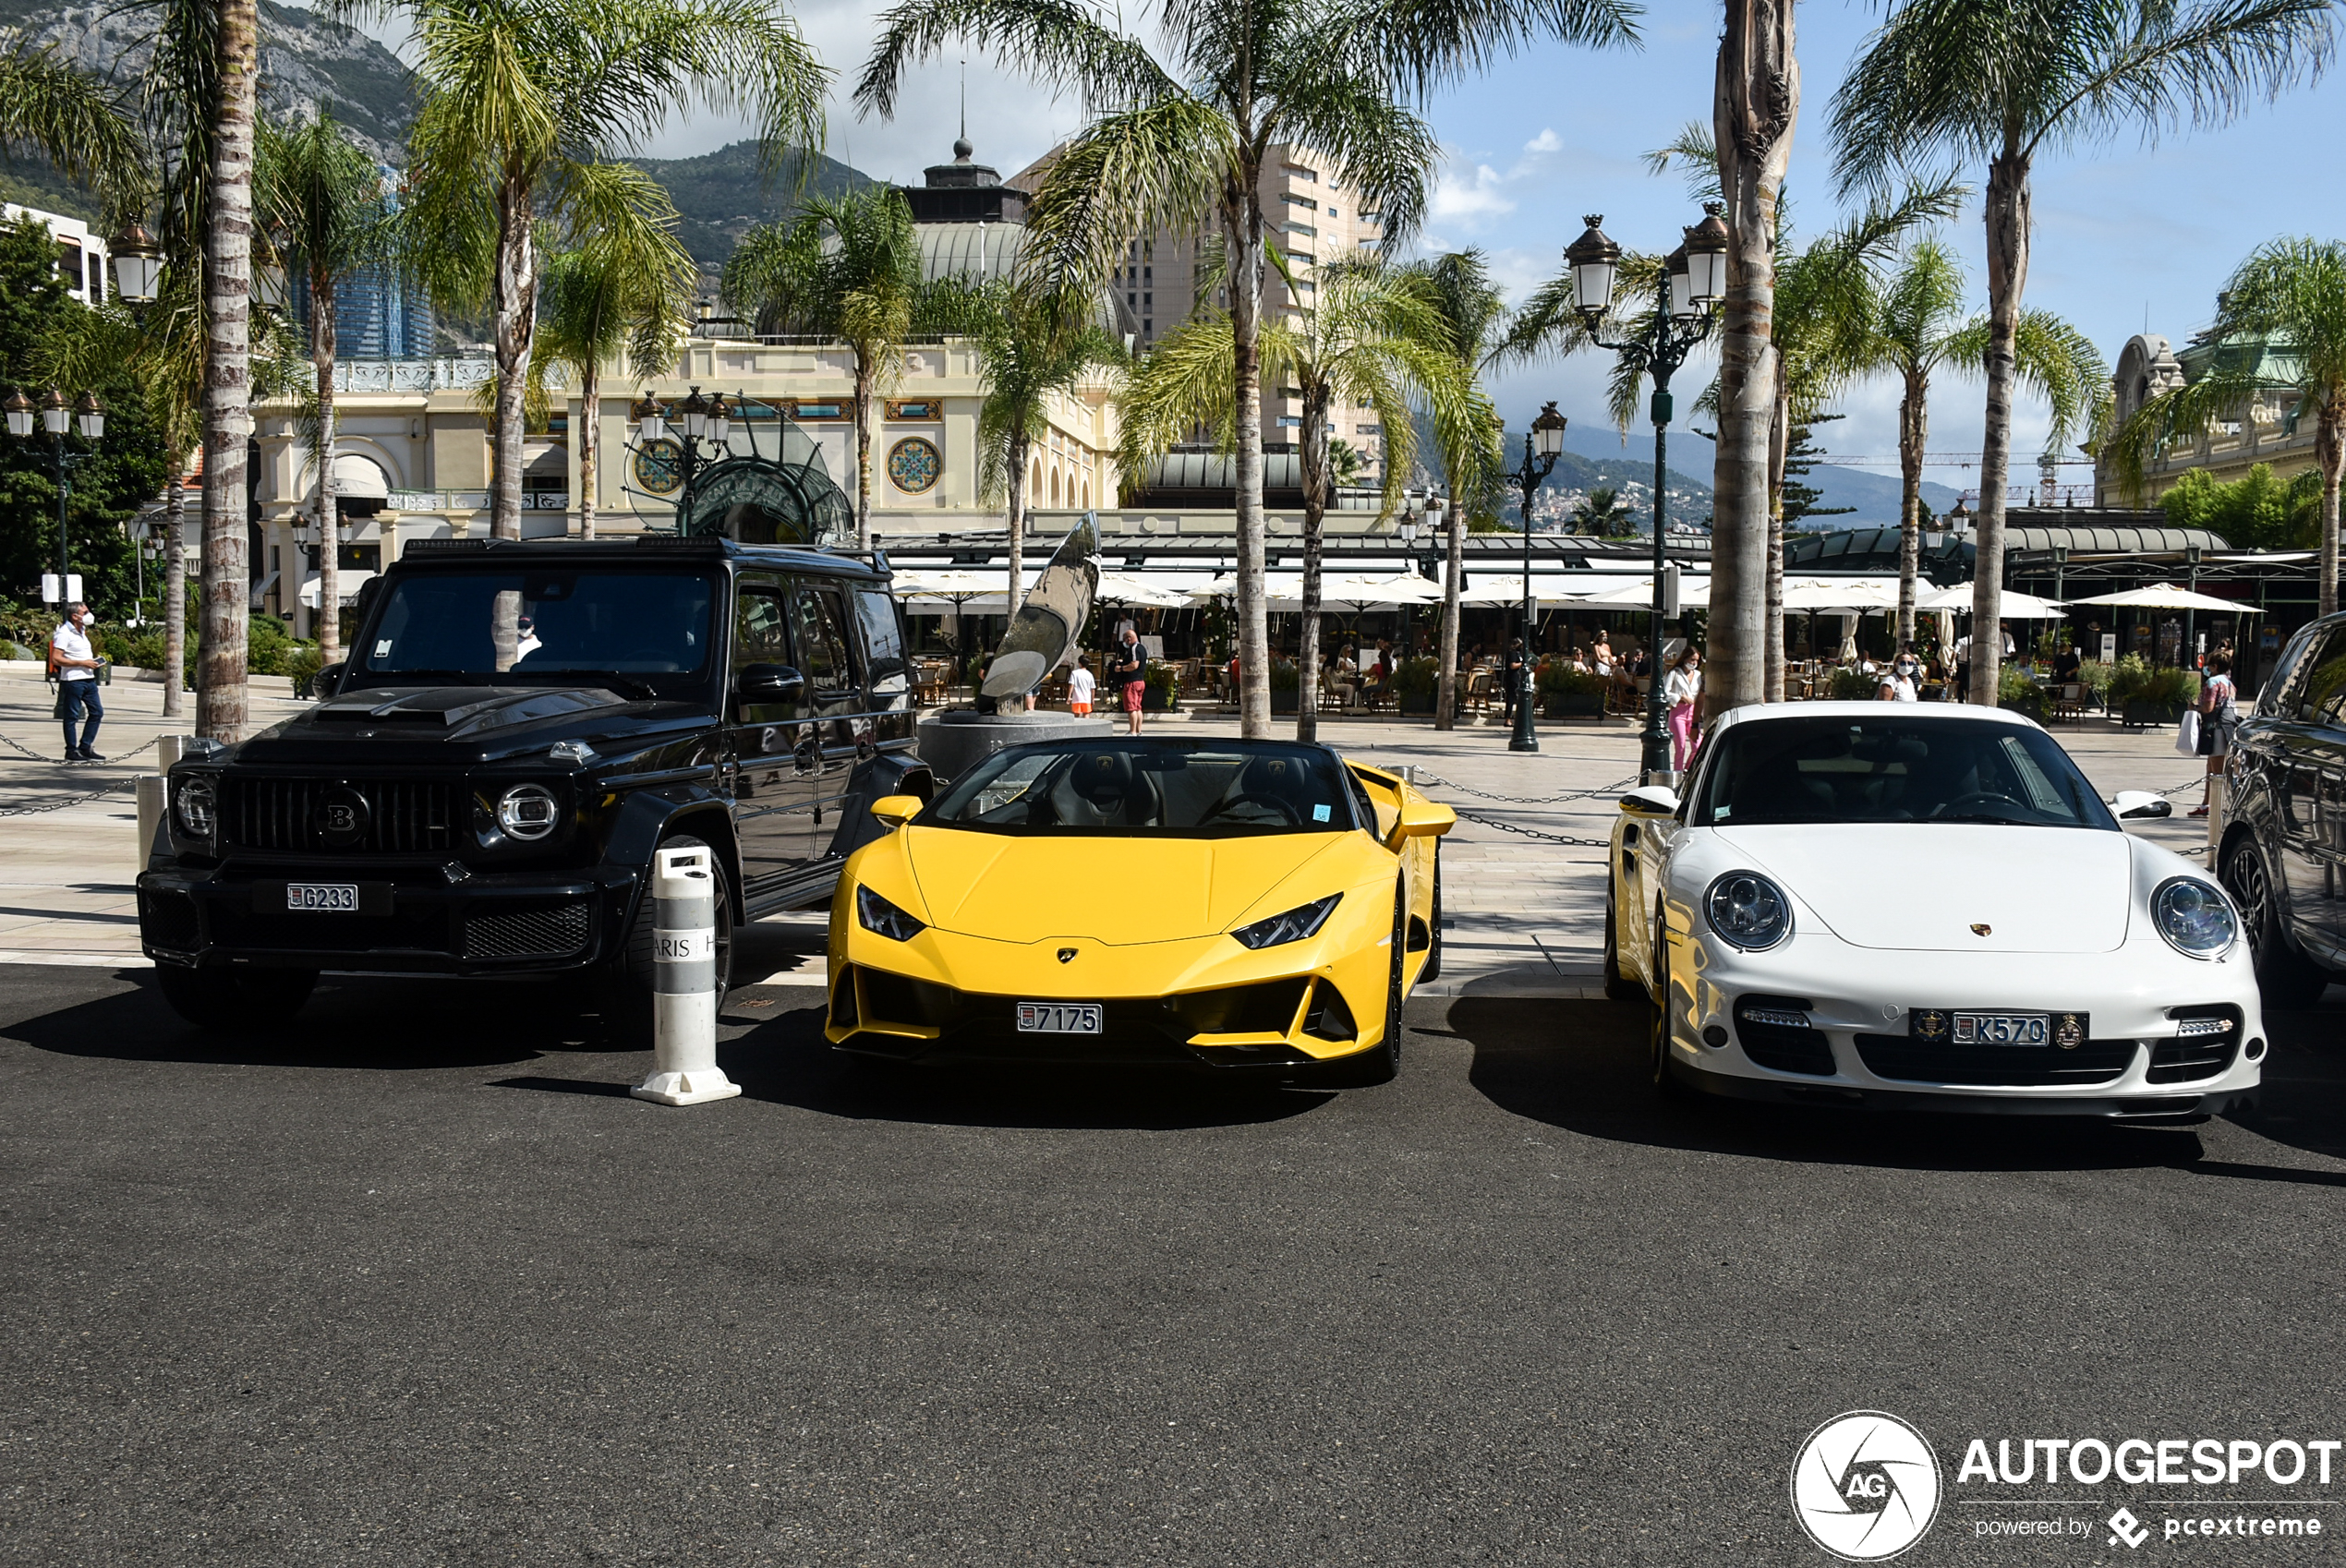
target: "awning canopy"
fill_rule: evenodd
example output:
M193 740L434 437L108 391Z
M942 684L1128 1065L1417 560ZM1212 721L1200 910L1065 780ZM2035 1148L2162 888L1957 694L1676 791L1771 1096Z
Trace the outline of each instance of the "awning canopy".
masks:
M374 572L363 569L344 569L337 573L337 596L341 605L347 606L354 602L363 585L376 575ZM314 610L320 607L321 578L312 573L298 591L302 604Z
M388 478L381 465L372 459L362 454L345 452L335 456L333 470L336 493L340 498L381 501L387 499L390 492Z

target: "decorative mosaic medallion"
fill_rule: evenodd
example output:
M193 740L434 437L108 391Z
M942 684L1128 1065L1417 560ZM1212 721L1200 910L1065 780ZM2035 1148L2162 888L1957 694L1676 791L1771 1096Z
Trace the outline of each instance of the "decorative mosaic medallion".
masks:
M890 479L899 489L909 494L924 494L934 488L941 475L942 460L937 446L925 437L907 437L896 442L889 453L887 467Z
M637 483L645 491L657 496L666 496L676 492L683 484L682 452L675 440L663 438L646 442L638 448L634 458L634 472Z

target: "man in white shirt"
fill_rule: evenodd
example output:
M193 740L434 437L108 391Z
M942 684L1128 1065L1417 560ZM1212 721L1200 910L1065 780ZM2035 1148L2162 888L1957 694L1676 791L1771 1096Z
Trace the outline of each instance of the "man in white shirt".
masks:
M96 762L105 760L93 751L94 739L103 717L96 674L101 662L94 652L85 631L92 619L86 604L77 602L67 606L67 619L53 633L49 662L58 672L60 683L60 714L63 720L66 758L69 762ZM78 744L75 736L76 715L87 715Z

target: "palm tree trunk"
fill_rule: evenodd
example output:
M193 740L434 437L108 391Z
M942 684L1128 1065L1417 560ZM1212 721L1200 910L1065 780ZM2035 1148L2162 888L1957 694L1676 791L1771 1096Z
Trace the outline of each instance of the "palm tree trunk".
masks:
M1776 355L1776 398L1770 436L1769 507L1763 635L1764 698L1771 703L1784 700L1785 656L1784 630L1784 525L1783 502L1787 456L1789 423L1789 395L1784 356Z
M1324 580L1323 523L1328 494L1329 447L1326 428L1331 389L1323 380L1306 381L1300 449L1304 528L1302 597L1298 658L1297 740L1306 742L1315 742L1320 658L1321 598Z
M1022 562L1025 513L1025 469L1031 440L1022 423L1014 424L1007 442L1007 489L1006 524L1008 537L1008 609L1014 619L1022 601L1023 573Z
M1976 527L1970 701L1994 706L1999 693L2001 652L2000 624L2006 503L2016 364L2016 336L2026 272L2031 223L2028 161L2025 154L2010 151L1992 162L1985 201L1989 300L1989 334L1985 364L1987 393L1980 474L1981 493Z
M494 413L491 535L498 538L519 540L524 451L524 400L527 369L533 350L538 260L532 233L534 213L527 185L514 177L498 192L499 229L494 295L494 353L498 375ZM491 625L493 665L498 673L510 669L518 654L519 592L502 590L494 597Z
M338 570L338 513L334 468L336 428L333 375L337 350L334 281L331 272L313 270L311 277L311 334L319 411L317 525L320 581L317 639L321 665L330 665L340 660Z
M857 349L853 388L853 414L855 432L857 476L856 508L857 550L865 552L872 549L870 509L872 481L870 455L872 441L871 421L873 400L874 370L865 351Z
M1719 368L1720 416L1714 471L1713 563L1704 706L1711 716L1762 698L1765 689L1765 576L1769 529L1768 469L1776 370L1772 329L1777 199L1788 160L1799 98L1799 75L1794 54L1794 0L1727 0L1714 88L1714 127L1730 246Z
M1928 413L1928 378L1911 370L1905 377L1905 393L1900 408L1899 441L1902 479L1900 563L1900 588L1897 639L1901 645L1917 637L1920 532L1920 469L1926 446Z
M1236 433L1235 513L1240 659L1242 683L1240 721L1243 739L1270 738L1270 656L1264 580L1265 531L1261 414L1261 361L1259 333L1264 283L1263 221L1258 194L1258 172L1251 159L1225 175L1224 215L1233 345Z
M2318 610L2327 616L2339 609L2341 470L2346 468L2346 406L2335 390L2321 411L2316 428L2316 455L2322 480L2320 511L2321 524L2318 566Z
M186 570L184 538L184 501L186 462L180 451L173 451L165 499L164 605L164 657L163 717L175 719L182 715L186 660Z
M596 355L585 355L581 373L581 398L576 437L579 468L581 539L593 540L597 536L597 447L599 426L599 366Z
M1457 695L1455 673L1458 659L1459 597L1463 553L1463 525L1459 508L1455 505L1445 509L1446 535L1446 573L1437 678L1435 728L1440 731L1453 729Z
M202 619L198 700L198 733L230 744L242 740L247 723L247 653L250 585L247 559L247 444L249 439L249 322L251 199L258 62L257 0L219 0L217 18L220 70L212 146L204 266L207 302L201 586Z

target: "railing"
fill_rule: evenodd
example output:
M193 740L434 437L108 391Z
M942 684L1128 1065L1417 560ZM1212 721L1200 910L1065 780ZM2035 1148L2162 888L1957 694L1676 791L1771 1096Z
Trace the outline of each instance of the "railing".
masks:
M338 392L402 392L475 389L494 378L495 364L487 358L447 357L424 359L367 360L338 360L334 368L334 386Z
M414 490L391 490L386 498L385 507L402 513L486 511L491 506L491 492L483 489L434 491ZM522 511L563 513L570 509L570 496L561 491L524 491L521 497Z

